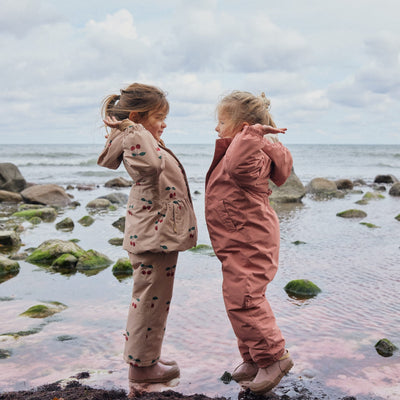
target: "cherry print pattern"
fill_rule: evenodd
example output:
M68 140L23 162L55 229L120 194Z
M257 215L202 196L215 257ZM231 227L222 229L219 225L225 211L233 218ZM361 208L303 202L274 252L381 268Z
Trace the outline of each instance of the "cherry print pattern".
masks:
M134 145L136 146L131 146L132 156L143 156L147 153L145 152L139 152L139 151L141 147L141 145L139 144Z
M136 243L134 240L135 239L139 238L138 237L137 235L131 235L130 238L130 245L134 247L135 247Z

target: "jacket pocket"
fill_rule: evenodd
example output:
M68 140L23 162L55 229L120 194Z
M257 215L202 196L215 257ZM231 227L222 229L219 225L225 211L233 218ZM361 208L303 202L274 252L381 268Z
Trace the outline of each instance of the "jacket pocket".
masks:
M243 227L243 223L237 218L237 214L242 212L237 210L234 206L225 200L220 201L216 207L216 211L221 221L227 230L227 231L234 232L241 229Z

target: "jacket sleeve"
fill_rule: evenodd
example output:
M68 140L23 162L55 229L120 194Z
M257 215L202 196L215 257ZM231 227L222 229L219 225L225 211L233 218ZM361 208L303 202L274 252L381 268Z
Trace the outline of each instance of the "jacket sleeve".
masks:
M233 179L241 186L254 186L261 176L265 176L268 172L271 162L264 152L262 152L262 148L265 144L262 132L251 126L247 126L235 136L226 153L225 160L225 165L226 171L232 179Z
M123 143L124 133L117 129L113 129L110 134L105 146L98 159L97 164L104 167L112 169L117 169L120 165L122 161L123 157Z
M270 178L272 182L279 186L283 185L286 181L290 175L292 170L293 162L292 156L289 150L279 142L275 143L271 143L267 141L264 147L263 146L263 151L269 156L273 163Z
M123 141L123 161L126 169L129 174L134 180L138 180L140 177L151 176L157 176L164 169L165 161L162 157L160 148L156 140L149 131L147 131L141 124L133 124L126 129Z
M228 174L242 186L252 186L258 183L264 184L263 179L258 179L268 177L279 186L282 185L290 174L292 165L292 158L289 151L279 142L273 143L265 139L262 131L253 126L249 126L244 128L242 132L238 133L234 138L226 153L226 167Z

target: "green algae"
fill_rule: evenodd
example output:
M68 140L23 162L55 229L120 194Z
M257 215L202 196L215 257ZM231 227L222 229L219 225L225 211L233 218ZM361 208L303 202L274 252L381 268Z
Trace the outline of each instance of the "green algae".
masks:
M288 295L292 296L296 298L303 299L310 298L315 296L322 291L318 286L309 280L303 279L293 280L288 283L284 288Z
M88 215L85 216L78 220L78 223L86 227L92 225L95 221L96 220L92 217Z
M368 215L364 211L356 209L350 209L336 214L338 217L347 218L364 218Z
M368 227L369 228L380 228L380 227L371 223L364 222L360 222L360 224Z
M90 249L79 256L79 258L76 266L78 271L81 271L97 269L101 269L109 266L112 262L107 256L96 251L92 249Z
M307 243L299 240L295 240L297 241L292 242L292 244L297 245L305 244Z
M65 309L67 308L67 306L59 302L51 301L53 302L47 302L55 307L50 307L46 305L42 304L39 304L31 307L24 312L20 314L20 316L24 316L32 318L45 318L60 312Z
M112 238L108 240L108 244L109 243L115 246L122 246L123 242L123 238Z
M52 222L56 219L57 215L57 211L53 208L51 207L47 207L43 208L32 209L29 209L16 212L11 216L25 218L23 219L29 220L34 217L38 217L42 219L43 221L48 222Z
M118 279L119 279L132 276L132 266L129 259L127 258L121 258L117 260L112 269L112 272L114 276Z
M198 244L198 245L189 249L189 251L199 254L201 254L211 256L215 256L212 246L205 244Z

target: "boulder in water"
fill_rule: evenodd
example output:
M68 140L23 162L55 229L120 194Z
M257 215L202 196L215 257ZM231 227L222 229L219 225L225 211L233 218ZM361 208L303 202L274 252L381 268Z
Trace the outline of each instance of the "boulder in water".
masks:
M17 192L21 192L26 188L27 184L25 180L19 170L18 167L11 163L0 163L0 190L4 191Z
M42 185L34 185L22 191L21 194L25 202L29 203L63 207L71 204L71 200L65 190L60 186L53 184L46 184Z

